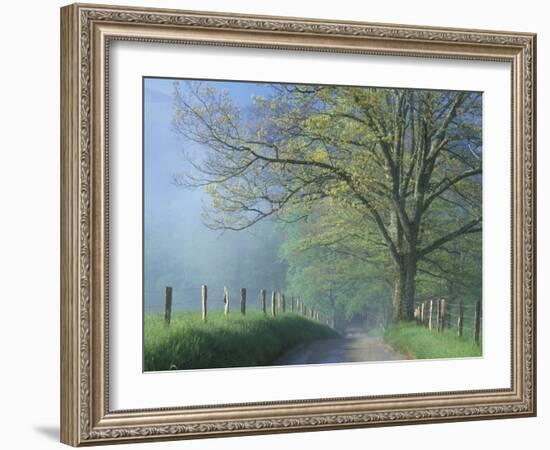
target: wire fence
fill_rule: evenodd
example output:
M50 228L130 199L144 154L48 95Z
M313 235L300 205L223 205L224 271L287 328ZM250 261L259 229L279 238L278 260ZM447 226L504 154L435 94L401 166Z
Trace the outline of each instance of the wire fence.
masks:
M482 304L480 300L473 304L465 304L461 301L450 301L443 299L437 299L421 302L416 302L414 310L414 317L418 325L441 333L450 331L455 333L459 336L465 336L470 335L476 344L480 345L482 334Z
M230 311L245 315L248 310L258 310L266 314L276 315L289 312L299 314L334 328L334 319L326 316L322 313L304 303L301 297L290 295L277 291L267 291L262 288L251 290L245 288L231 289L226 286L217 286L203 285L199 287L175 287L167 286L164 291L158 290L144 290L144 309L146 313L164 312L165 323L168 327L171 321L172 311L180 311L201 312L202 320L206 322L209 311L222 310L227 317Z
M245 314L247 310L261 311L275 315L282 312L296 312L334 327L334 320L326 317L315 309L305 305L300 297L287 295L278 291L267 291L259 286L250 288L240 288L228 286L202 285L203 286L167 287L163 290L144 290L144 307L145 313L164 313L165 319L169 325L172 312L184 311L197 312L202 312L202 319L206 321L207 311L222 311L227 315L229 311L236 311ZM476 343L480 345L482 332L481 326L482 318L481 302L477 300L476 304L465 304L461 301L451 301L443 299L415 302L414 315L417 324L437 332L453 332L460 336L470 335Z
M172 311L189 311L193 312L200 311L202 298L201 285L194 287L172 287ZM231 303L239 302L240 291L241 287L221 286L208 285L208 308L211 310L216 310L220 311L224 310L224 289L229 292L229 299ZM144 310L147 312L162 312L165 308L166 289L162 290L144 290ZM247 289L247 308L253 310L258 310L261 308L260 299L260 292L262 288L260 286Z

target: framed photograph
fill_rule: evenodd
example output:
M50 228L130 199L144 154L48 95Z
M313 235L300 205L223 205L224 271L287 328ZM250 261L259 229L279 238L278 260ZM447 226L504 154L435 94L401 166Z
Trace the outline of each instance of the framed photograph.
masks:
M530 416L536 415L535 258L536 35L529 33L442 28L74 4L61 9L61 227L61 441L69 445L84 445Z

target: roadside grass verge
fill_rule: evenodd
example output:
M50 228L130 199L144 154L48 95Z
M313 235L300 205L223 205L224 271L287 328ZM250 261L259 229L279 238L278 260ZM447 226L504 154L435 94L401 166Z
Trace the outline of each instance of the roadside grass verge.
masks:
M422 326L418 326L415 322L400 322L389 327L384 334L384 338L385 342L401 353L412 359L425 359L444 358L467 357L477 357L482 356L482 349L480 345L476 345L472 338L464 336L460 337L457 336L455 330L447 330L442 333L438 333L437 331L429 330Z
M206 323L202 322L200 312L176 312L172 314L170 327L165 326L163 313L146 314L144 318L144 370L149 371L236 367L243 367L269 365L285 351L296 345L318 339L337 337L337 333L329 327L294 313L283 313L273 317L258 311L251 311L243 315L237 312L224 316L222 312L209 312Z

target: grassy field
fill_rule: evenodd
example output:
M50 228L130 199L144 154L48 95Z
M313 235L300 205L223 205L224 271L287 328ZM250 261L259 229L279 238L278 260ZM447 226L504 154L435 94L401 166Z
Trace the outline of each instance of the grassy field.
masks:
M236 312L224 317L222 312L209 312L207 324L201 320L200 313L184 312L173 313L170 327L165 327L163 313L146 314L144 321L144 371L150 371L177 369L188 369L255 366L269 365L282 353L295 345L313 340L338 336L335 331L324 325L293 313L284 313L275 317L251 310L244 316Z
M429 330L422 326L418 326L415 322L402 322L392 326L385 331L384 338L385 342L401 353L412 359L425 359L442 358L465 357L478 357L482 355L482 349L480 345L476 345L470 336L457 337L455 330L447 331L441 333Z

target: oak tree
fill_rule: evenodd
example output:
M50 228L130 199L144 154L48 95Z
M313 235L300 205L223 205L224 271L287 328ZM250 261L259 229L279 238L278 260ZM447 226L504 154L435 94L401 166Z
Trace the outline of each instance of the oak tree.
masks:
M269 217L282 221L305 220L312 211L331 201L354 216L354 234L362 220L366 235L374 229L391 263L390 274L395 320L412 319L419 263L455 240L469 234L480 232L482 223L481 204L481 93L471 92L281 84L270 85L269 93L254 98L252 107L244 108L226 91L216 89L209 82L188 82L174 85L175 110L174 129L188 139L201 145L202 152L187 151L188 161L195 169L177 176L176 183L186 186L203 186L211 196L211 206L205 210L204 221L210 228L226 230L244 230ZM340 231L346 233L345 219Z

